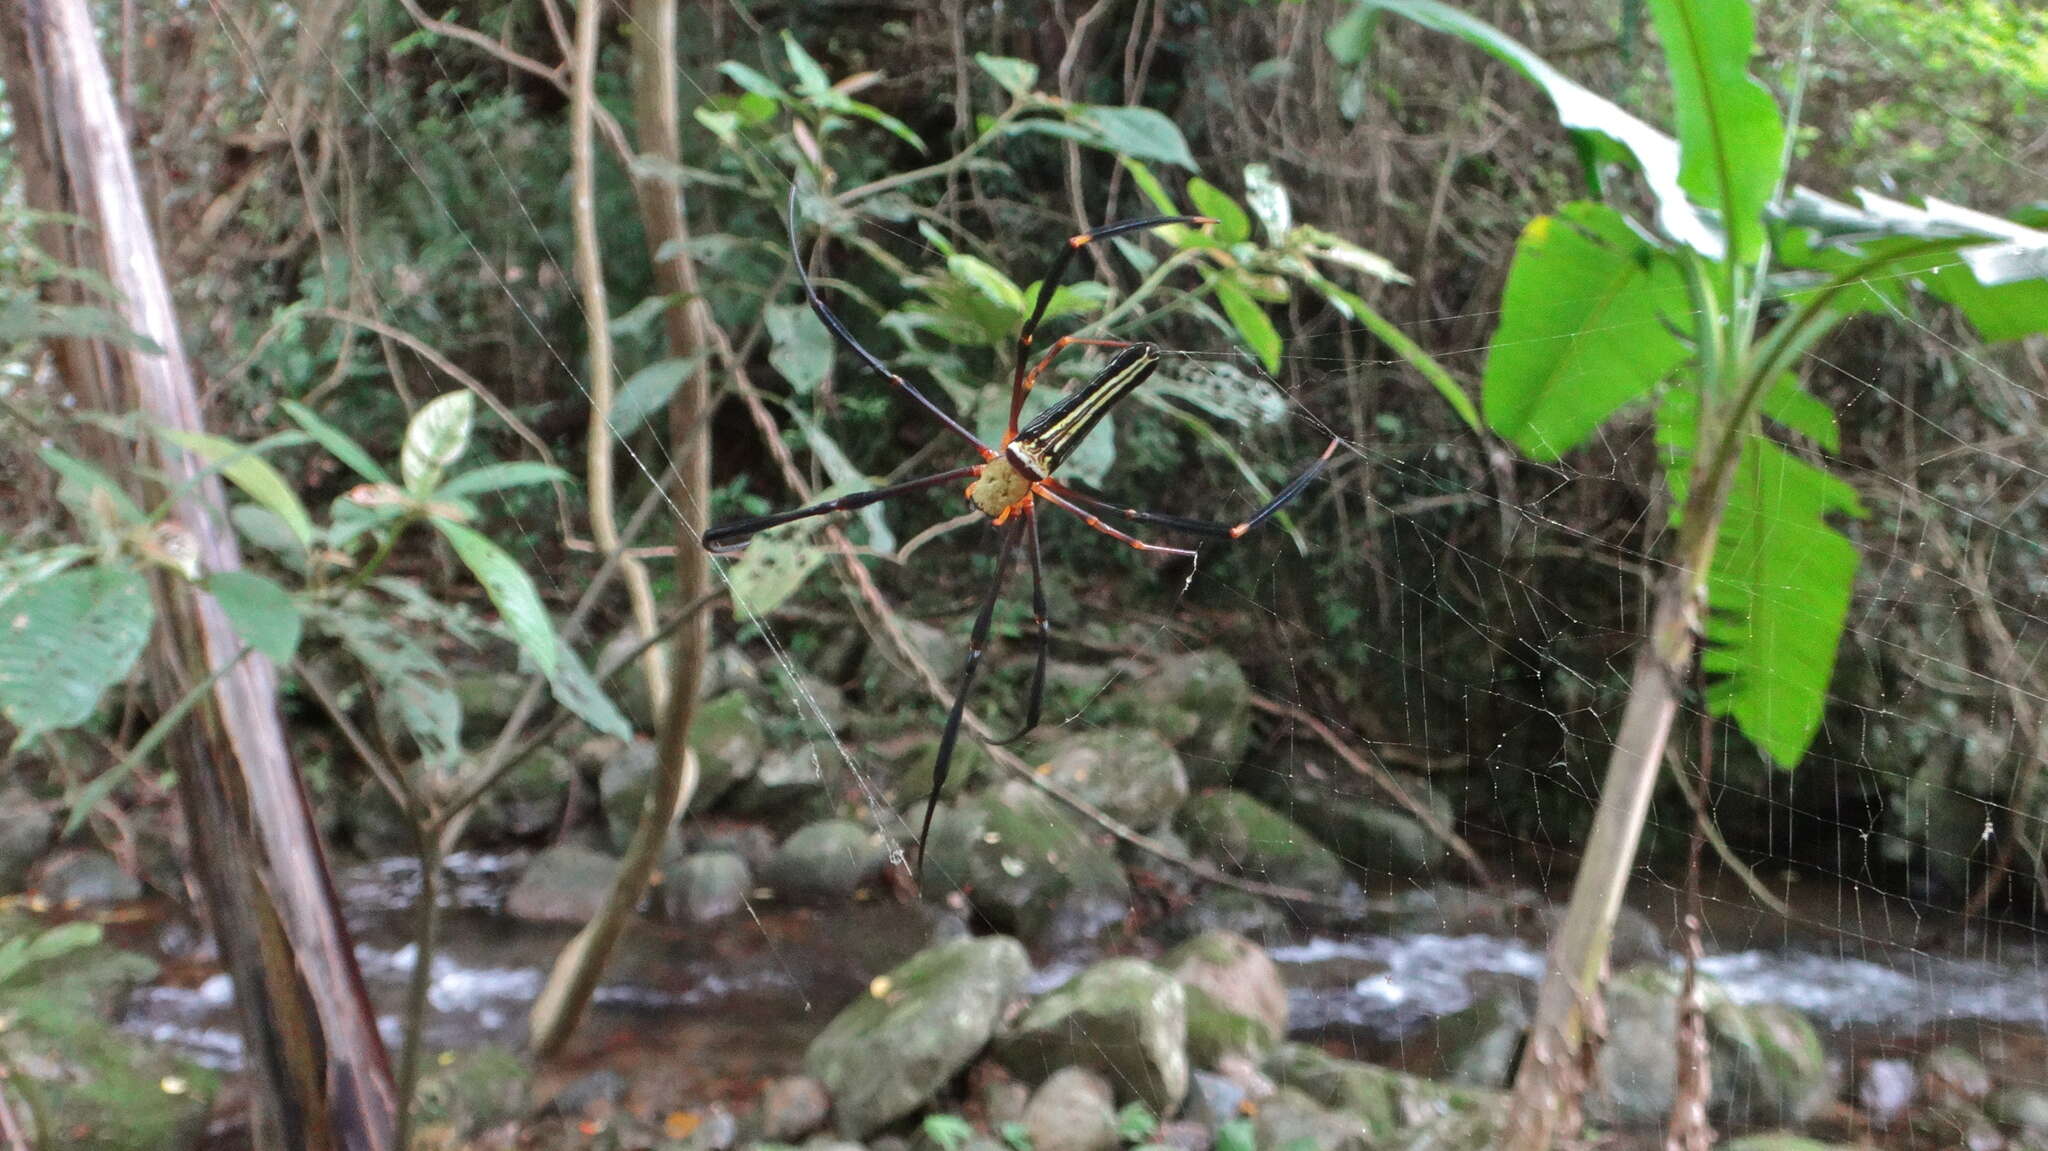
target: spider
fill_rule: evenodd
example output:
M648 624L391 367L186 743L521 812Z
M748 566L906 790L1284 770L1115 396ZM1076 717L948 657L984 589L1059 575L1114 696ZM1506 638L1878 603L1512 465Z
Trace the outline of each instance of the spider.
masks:
M1011 743L1033 730L1040 722L1051 632L1037 522L1040 501L1076 516L1089 527L1139 551L1193 558L1194 549L1146 542L1109 524L1105 516L1203 538L1235 541L1266 520L1306 489L1331 459L1340 442L1334 437L1322 453L1253 515L1233 525L1120 506L1065 486L1052 475L1110 410L1154 374L1162 354L1152 343L1062 336L1034 364L1029 360L1034 338L1060 280L1078 251L1107 238L1174 225L1205 226L1215 221L1201 216L1159 216L1124 220L1070 237L1054 258L1017 337L1007 426L1000 441L991 447L857 341L820 296L806 269L797 231L797 189L792 186L788 208L788 236L797 274L810 307L836 340L980 455L980 462L782 512L719 524L703 533L702 544L712 553L732 553L758 532L821 515L863 508L899 496L966 479L966 499L990 520L998 535L996 573L975 616L964 666L939 745L918 839L917 876L921 884L930 827L960 730L965 707L990 635L994 610L1020 547L1028 558L1032 581L1036 660L1021 728L996 745ZM1118 350L1106 368L1019 428L1025 398L1055 357L1074 345Z

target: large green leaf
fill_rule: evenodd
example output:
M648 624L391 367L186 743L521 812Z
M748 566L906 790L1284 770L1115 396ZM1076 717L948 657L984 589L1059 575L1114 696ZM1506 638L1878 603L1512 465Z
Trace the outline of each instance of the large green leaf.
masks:
M549 678L552 696L563 706L599 733L629 739L633 733L632 725L606 693L571 646L558 640L555 671Z
M611 434L622 438L637 430L649 417L666 406L683 383L695 373L705 358L699 354L687 357L658 360L635 372L615 395L610 415Z
M755 537L738 559L726 568L725 574L735 605L747 613L758 615L772 612L800 588L805 579L822 564L830 553L809 533L770 533Z
M1707 703L1714 714L1734 718L1745 734L1780 766L1790 768L1800 761L1820 727L1859 558L1855 545L1827 522L1830 515L1862 516L1863 510L1851 486L1760 436L1750 436L1738 462L1709 579L1709 611L1702 665L1711 678Z
M1227 245L1242 242L1250 238L1250 220L1244 209L1230 196L1199 177L1189 179L1187 186L1188 194L1197 211L1218 221L1214 235L1219 242Z
M434 489L446 468L454 463L466 449L473 424L475 398L467 389L442 394L423 406L407 425L401 449L401 476L408 491L416 496L423 496Z
M1228 273L1214 275L1212 285L1218 300L1233 326L1269 373L1278 370L1283 345L1278 331L1264 310Z
M104 692L125 679L142 653L155 616L145 579L135 571L109 565L59 573L26 586L0 602L0 712L19 729L19 742L26 743L44 732L78 725L89 719Z
M975 57L977 64L1014 98L1021 98L1028 95L1037 81L1038 66L1022 59L992 56L985 53L977 53Z
M162 434L164 439L198 456L219 471L248 497L283 520L302 547L310 547L313 531L312 521L295 491L280 472L251 448L223 438L203 433L166 430Z
M834 347L831 335L809 307L801 305L770 305L763 313L771 343L769 361L799 393L811 393L824 381L832 365Z
M1672 85L1681 155L1679 181L1695 202L1719 214L1729 258L1750 264L1762 253L1764 239L1763 211L1779 185L1784 159L1784 127L1774 98L1747 73L1755 39L1750 0L1651 0L1651 11L1662 42Z
M1726 252L1722 235L1688 198L1680 176L1681 158L1677 141L1564 75L1527 47L1483 21L1438 0L1362 0L1351 16L1333 26L1326 43L1341 62L1359 63L1370 46L1374 13L1390 11L1436 31L1455 35L1495 55L1541 88L1553 103L1562 126L1576 134L1597 161L1628 161L1639 171L1657 203L1657 221L1664 232L1674 240L1715 259Z
M405 631L388 620L365 613L330 611L315 616L319 629L334 637L371 675L390 708L420 751L422 762L432 771L451 769L461 758L462 707L447 666Z
M478 531L436 516L431 522L482 585L515 641L550 679L556 674L557 643L551 621L531 578L510 555Z
M282 405L288 416L330 453L364 479L373 483L390 483L390 477L361 446L339 429L330 424L304 405L292 400L285 400Z
M1553 460L1580 443L1618 408L1647 397L1660 380L1686 358L1686 350L1666 327L1666 316L1683 314L1688 305L1685 289L1669 257L1643 240L1619 214L1603 205L1583 201L1529 222L1519 241L1503 299L1502 314L1484 369L1482 402L1487 424L1535 459Z
M1171 119L1154 109L1135 105L1125 106L1094 105L1077 107L1073 113L1076 122L1094 131L1105 148L1137 159L1171 163L1191 171L1198 167L1181 132Z
M301 636L302 622L297 604L282 587L265 577L248 571L218 571L207 576L203 584L214 597L243 641L278 665L288 663L295 653Z
M546 483L573 482L575 478L559 467L535 461L509 461L468 470L442 484L437 490L437 495L444 498L466 497L513 487Z

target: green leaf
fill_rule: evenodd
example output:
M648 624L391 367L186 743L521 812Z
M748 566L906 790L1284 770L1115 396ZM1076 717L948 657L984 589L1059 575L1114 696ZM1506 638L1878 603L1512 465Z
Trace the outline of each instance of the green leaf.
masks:
M462 707L446 664L389 620L364 613L328 611L314 616L320 630L336 639L370 673L404 729L419 750L422 763L432 771L444 771L461 760Z
M100 493L121 519L123 527L143 523L145 515L115 480L99 468L53 447L39 449L38 457L60 476L59 498L74 515L83 522L93 522L90 493Z
M1247 1119L1239 1118L1230 1120L1217 1128L1215 1136L1214 1151L1257 1151L1253 1123Z
M1138 1101L1132 1101L1119 1110L1116 1117L1117 1135L1124 1142L1139 1143L1158 1129L1159 1120L1149 1107Z
M551 678L556 674L556 639L549 616L531 579L512 557L483 535L465 526L437 517L431 521L483 587L515 641L543 673Z
M545 483L574 482L574 477L560 467L535 461L511 461L479 467L462 473L438 487L436 495L447 498L467 497L513 487Z
M284 400L283 406L288 416L334 457L369 482L388 484L392 479L359 444L304 405L292 400Z
M1181 132L1171 119L1156 110L1140 106L1076 105L1070 111L1073 123L1089 134L1088 143L1138 159L1174 164L1191 171L1198 168Z
M815 97L829 90L831 86L829 78L824 70L806 50L799 44L791 33L786 30L781 35L786 58L797 77L799 90L808 96Z
M98 924L84 919L58 925L32 935L17 935L0 945L0 986L9 983L36 964L51 961L72 953L96 946L103 940L103 928Z
M726 61L718 64L718 71L725 75L748 93L781 103L787 101L788 95L786 91L762 73L742 63L735 61Z
M0 556L0 602L3 602L20 589L55 575L92 556L95 552L91 547L75 544L60 544L52 547L10 556Z
M1712 679L1706 700L1712 714L1733 718L1747 737L1781 767L1794 767L1805 754L1820 726L1859 559L1854 543L1828 523L1829 515L1864 515L1854 489L1838 478L1802 460L1762 436L1751 435L1744 444L1722 520L1718 547L1709 575L1708 615L1701 666Z
M624 437L637 430L653 414L665 408L681 385L697 371L704 361L703 353L686 357L659 360L636 371L615 395L610 415L611 430L615 437Z
M254 453L254 449L223 438L203 433L165 430L161 434L163 438L198 456L219 471L249 498L284 521L302 547L310 548L313 532L312 520L289 482L266 460Z
M1478 408L1464 389L1441 364L1403 331L1373 308L1361 297L1318 275L1310 277L1310 282L1345 317L1359 323L1422 375L1469 428L1476 432L1483 431Z
M1228 195L1201 178L1193 177L1187 183L1188 194L1198 213L1218 220L1213 238L1226 245L1242 242L1250 237L1250 223L1246 212Z
M1121 162L1132 177L1135 184L1152 203L1159 213L1167 215L1180 214L1180 209L1154 173L1144 163L1126 156Z
M632 723L621 712L573 649L557 637L555 672L549 676L551 693L558 703L581 719L594 731L620 738L630 738L633 733Z
M1029 94L1037 81L1039 70L1035 64L1021 59L994 56L984 53L976 53L975 62L1008 93L1014 98L1021 99Z
M1189 357L1166 362L1145 387L1154 397L1171 397L1225 421L1245 428L1277 424L1287 417L1288 403L1285 394L1265 380L1257 379L1230 362Z
M978 258L963 254L957 254L947 258L947 268L951 276L972 288L982 296L1012 316L1021 317L1025 304L1022 290L1004 273Z
M1681 158L1679 182L1696 203L1718 214L1727 243L1726 257L1746 264L1755 262L1762 252L1765 236L1763 213L1783 175L1784 127L1774 97L1748 74L1755 34L1750 0L1650 0L1650 9L1663 46L1673 91Z
M1988 286L1978 280L1970 267L1964 264L1946 264L1930 272L1923 280L1931 292L1960 311L1983 339L1994 342L2012 340L2048 331L2048 279L2034 279Z
M1811 438L1825 450L1831 453L1839 451L1839 428L1834 410L1825 403L1804 390L1795 374L1787 373L1762 397L1760 408L1764 415L1787 428Z
M974 1128L969 1122L960 1116L942 1113L934 1113L926 1116L922 1124L922 1133L944 1151L959 1151L974 1135Z
M144 577L132 570L108 565L63 572L24 587L0 603L0 712L19 729L18 746L48 731L76 726L90 718L104 692L126 678L143 652L155 615Z
M842 97L833 103L837 109L877 124L900 139L912 145L920 152L927 151L926 145L918 135L899 119L870 104Z
M772 305L764 309L763 316L771 343L769 360L799 394L811 394L824 381L832 365L834 348L831 335L808 306L801 305Z
M1289 236L1289 243L1310 257L1392 283L1407 284L1413 282L1385 257L1336 235L1308 225L1294 227Z
M1266 164L1248 164L1244 170L1247 203L1253 215L1257 217L1267 232L1270 243L1277 245L1285 243L1293 227L1290 199L1286 190L1273 175Z
M1603 205L1583 201L1566 206L1559 215L1532 219L1519 240L1503 299L1502 314L1484 369L1482 403L1488 424L1534 459L1553 460L1580 443L1617 409L1647 397L1658 382L1685 360L1687 351L1665 326L1665 316L1683 314L1690 305L1682 283L1668 256L1644 242L1619 214Z
M251 572L238 570L212 572L203 582L243 641L276 664L283 665L292 659L301 638L302 622L298 606L289 593L270 579Z
M1278 369L1282 348L1281 337L1261 305L1256 302L1229 275L1214 275L1211 280L1217 299L1236 330L1270 374Z
M726 576L735 603L756 614L770 614L799 589L806 578L822 564L828 553L808 533L770 532L756 537L727 569Z
M456 461L466 449L473 424L475 398L467 389L442 394L424 405L409 423L404 436L401 453L401 473L406 489L413 495L423 497L433 491L445 469Z
M1721 235L1689 199L1680 180L1680 150L1675 140L1565 76L1527 47L1483 21L1438 0L1361 0L1362 9L1390 11L1439 32L1455 35L1495 55L1541 88L1553 103L1562 126L1581 137L1586 151L1597 161L1629 161L1641 174L1658 207L1657 220L1665 235L1711 258L1720 258L1726 249ZM1345 21L1331 28L1329 47L1340 58L1362 54L1370 21Z
M857 468L836 441L813 420L801 413L792 413L792 420L803 433L809 447L835 488L844 493L872 486L872 480ZM895 549L895 538L885 517L883 504L874 504L857 512L868 531L868 545L878 551L887 552Z

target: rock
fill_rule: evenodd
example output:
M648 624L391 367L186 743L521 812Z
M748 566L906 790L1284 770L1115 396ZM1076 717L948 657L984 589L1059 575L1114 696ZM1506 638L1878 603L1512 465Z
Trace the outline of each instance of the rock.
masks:
M58 907L95 906L129 901L142 897L140 882L127 873L109 853L95 848L64 850L49 856L36 867L32 887L36 894Z
M804 827L783 844L765 870L763 879L785 898L833 901L850 898L858 888L878 877L889 856L889 848L872 828L847 820L827 820Z
M581 925L592 919L608 897L618 865L617 859L594 849L574 844L563 844L543 850L532 859L507 896L505 908L512 917L530 921Z
M487 1045L450 1052L444 1064L429 1063L418 1090L415 1119L420 1128L445 1127L462 1138L521 1119L531 1111L531 1072L517 1053L503 1046Z
M1505 1099L1492 1099L1467 1110L1431 1118L1399 1132L1379 1145L1379 1151L1489 1151L1501 1145L1501 1135L1507 1112Z
M1480 996L1464 1009L1439 1018L1434 1025L1435 1048L1429 1070L1433 1077L1472 1086L1504 1089L1509 1084L1532 1016L1519 988L1503 988Z
M659 730L660 718L656 715L645 671L646 665L642 659L636 658L629 665L622 668L610 679L608 687L612 698L629 720L637 732L651 733ZM592 668L593 672L601 676L615 666L626 653L639 646L640 638L635 629L630 626L603 645ZM669 662L668 644L657 647L662 662ZM729 649L720 649L712 654L715 663L720 653Z
M1310 1045L1289 1042L1280 1046L1266 1060L1262 1069L1277 1085L1298 1089L1319 1104L1362 1120L1373 1139L1389 1140L1405 1132L1463 1116L1498 1113L1503 1101L1499 1093L1445 1084L1390 1069L1339 1058Z
M1339 858L1292 821L1238 791L1216 791L1194 797L1181 807L1174 825L1199 855L1234 873L1322 894L1335 895L1349 883Z
M1250 689L1242 669L1223 652L1205 649L1162 659L1156 669L1142 680L1135 694L1140 704L1144 723L1161 734L1186 757L1189 781L1196 789L1227 786L1244 755L1250 736Z
M1232 1078L1200 1068L1191 1072L1189 1093L1184 1104L1183 1115L1212 1129L1242 1116L1248 1097L1246 1089Z
M33 865L46 849L56 828L55 818L22 787L10 787L0 792L0 896L16 894L22 890Z
M1702 978L1700 996L1705 1010L1714 1075L1710 1113L1717 1122L1737 1127L1807 1122L1833 1098L1833 1084L1819 1036L1810 1023L1792 1010L1771 1003L1743 1006L1732 1003L1713 981ZM1615 1126L1660 1126L1668 1115L1675 1080L1678 974L1660 966L1639 966L1614 977L1607 988L1608 1037L1597 1062L1596 1090L1588 1095L1588 1116Z
M798 1075L775 1079L768 1083L761 1096L759 1118L762 1138L770 1141L791 1142L809 1135L823 1126L829 1113L830 1101L825 1086L815 1078Z
M701 1111L698 1125L682 1146L688 1151L728 1151L738 1143L739 1124L733 1113L722 1104L713 1103Z
M1287 989L1276 965L1262 948L1244 937L1221 931L1212 931L1188 941L1168 953L1161 964L1185 986L1200 988L1224 1008L1258 1022L1267 1034L1267 1046L1280 1042L1287 1034L1289 1014Z
M603 762L598 776L600 801L609 842L614 850L624 852L636 830L657 765L659 748L652 740L636 738L614 746L611 753Z
M1238 785L1277 810L1285 812L1351 866L1376 875L1411 877L1436 871L1448 855L1448 846L1416 817L1370 782L1343 768L1330 768L1311 760L1271 766L1247 765L1238 772ZM1448 828L1455 815L1448 800L1421 777L1394 772L1395 781Z
M1721 1151L1857 1151L1853 1146L1824 1143L1792 1132L1764 1132L1751 1134L1720 1145Z
M1268 945L1288 940L1293 927L1286 912L1272 902L1247 892L1214 884L1206 884L1195 893L1191 902L1176 912L1166 924L1168 938L1188 939L1212 930L1228 932Z
M1865 1064L1858 1079L1856 1094L1858 1105L1875 1126L1888 1126L1903 1118L1918 1096L1918 1075L1912 1064L1905 1059L1874 1059Z
M1164 972L1138 959L1118 958L1095 963L1065 985L1043 996L996 1045L996 1058L1021 1077L1034 1080L1068 1064L1100 1070L1116 1086L1121 1096L1136 1098L1159 1115L1173 1114L1186 1094L1189 1072L1186 1051L1186 996L1180 984Z
M511 715L527 684L526 677L516 671L504 670L471 670L457 673L453 679L454 693L461 706L463 730L487 739L495 738Z
M1254 1144L1262 1148L1290 1148L1299 1151L1375 1151L1376 1142L1365 1122L1353 1115L1327 1110L1299 1089L1287 1087L1259 1105L1254 1121Z
M1165 742L1148 730L1110 727L1062 738L1045 757L1051 778L1084 801L1123 823L1147 829L1165 822L1189 795L1187 774L1180 756Z
M778 845L775 835L758 823L693 818L688 825L688 843L692 852L719 852L739 855L752 868L758 870L765 867L775 854Z
M995 1126L1011 1122L1021 1122L1032 1095L1031 1086L1011 1077L997 1064L988 1061L976 1069L994 1072L984 1082L980 1095L988 1124Z
M1025 1109L1022 1122L1030 1137L1032 1151L1112 1151L1120 1145L1117 1116L1111 1087L1098 1074L1079 1067L1065 1067L1053 1073L1035 1091Z
M1014 933L1037 947L1054 948L1088 940L1125 917L1131 898L1129 883L1112 850L1103 844L1092 826L1084 826L1060 804L1022 780L1009 780L994 791L976 795L941 811L934 824L925 876L929 891L967 888L975 912L998 930Z
M665 863L662 869L662 897L665 914L672 920L688 922L708 922L736 912L744 907L752 886L751 871L743 857L729 852L701 852Z
M921 819L923 806L929 795L940 738L936 734L915 744L899 758L889 789L889 797L895 805L914 812ZM987 776L988 762L985 751L979 743L963 739L956 746L941 793L942 800L953 801L963 796Z
M838 766L838 753L829 745L806 745L772 750L763 755L751 775L729 791L720 807L737 815L771 818L778 826L791 827L830 814L830 797L827 784L827 763Z
M606 1115L626 1098L630 1086L622 1073L608 1068L588 1073L563 1086L543 1107L543 1111L568 1117L577 1117L594 1114Z
M1169 1151L1211 1151L1215 1144L1212 1126L1196 1121L1182 1120L1161 1124L1148 1141L1148 1145L1165 1148Z
M2032 1086L2007 1085L1997 1088L1987 1098L1984 1105L1987 1115L2000 1123L2017 1130L2027 1148L2048 1148L2048 1090Z
M569 755L549 745L537 748L479 799L470 826L476 842L494 843L509 840L534 840L547 835L562 825L563 807L577 769Z
M1925 1097L1934 1106L1980 1103L1989 1095L1993 1086L1991 1074L1981 1061L1961 1048L1951 1045L1935 1049L1921 1059L1920 1077Z
M1200 987L1184 985L1187 1002L1187 1052L1192 1065L1199 1068L1215 1067L1220 1060L1233 1056L1255 1060L1263 1057L1277 1041L1265 1022L1234 1011Z
M766 746L760 718L743 692L730 691L700 703L690 729L689 742L699 761L699 782L687 809L691 812L705 811L720 800L735 784L751 776L758 765Z
M823 1082L832 1100L834 1124L845 1137L862 1138L918 1109L967 1065L987 1043L1030 970L1024 950L1013 938L990 937L960 941L930 948L873 982L868 992L842 1011L810 1045L804 1060L805 1072Z

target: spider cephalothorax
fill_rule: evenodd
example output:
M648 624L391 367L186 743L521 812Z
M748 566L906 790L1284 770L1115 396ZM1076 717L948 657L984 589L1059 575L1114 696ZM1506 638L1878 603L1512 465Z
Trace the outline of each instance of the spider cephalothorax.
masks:
M1017 339L1008 424L997 447L987 444L855 340L819 296L801 257L796 229L796 189L792 187L789 205L789 238L799 280L811 307L836 339L980 454L982 462L785 512L730 522L704 532L703 545L714 552L734 549L760 531L810 517L864 507L896 496L970 478L966 497L999 531L997 572L975 618L965 664L938 749L918 841L918 869L921 877L925 846L941 787L945 784L968 698L991 630L994 608L1021 542L1028 556L1032 578L1037 660L1022 727L1001 744L1020 738L1036 726L1041 715L1050 640L1050 626L1036 518L1040 500L1078 516L1087 526L1142 551L1193 557L1192 549L1149 543L1106 523L1106 516L1212 539L1236 540L1302 492L1328 463L1339 443L1333 439L1320 456L1253 515L1233 525L1114 505L1061 484L1052 474L1106 414L1155 372L1161 353L1150 344L1064 335L1032 364L1032 341L1073 254L1099 239L1171 225L1205 225L1214 222L1204 217L1166 216L1124 221L1068 238L1044 278ZM1065 349L1079 345L1121 349L1099 373L1019 428L1025 398L1050 363Z

